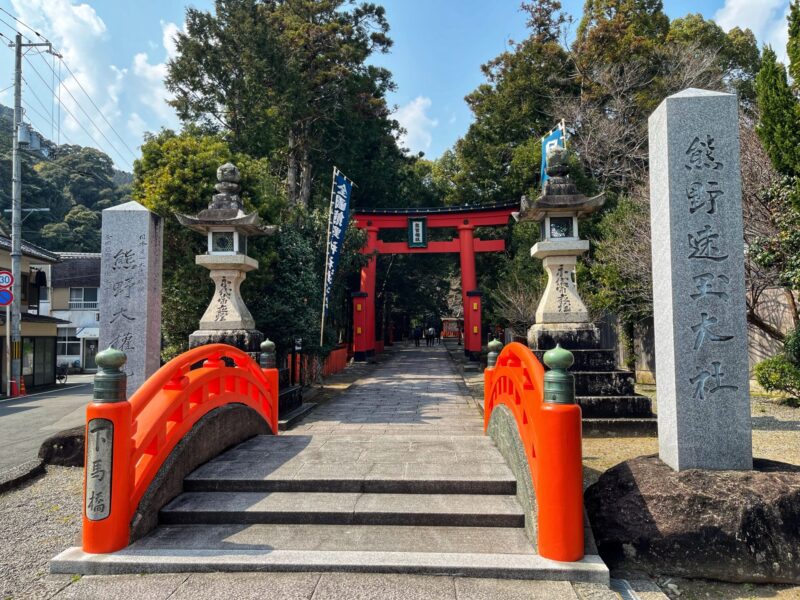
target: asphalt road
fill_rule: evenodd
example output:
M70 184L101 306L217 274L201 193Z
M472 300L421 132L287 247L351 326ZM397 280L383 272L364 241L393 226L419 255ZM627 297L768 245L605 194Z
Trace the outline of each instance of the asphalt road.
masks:
M61 430L85 424L85 408L91 398L92 388L92 375L81 376L70 376L67 384L54 390L31 394L26 397L0 400L0 473L6 470L36 458L41 444L46 438Z

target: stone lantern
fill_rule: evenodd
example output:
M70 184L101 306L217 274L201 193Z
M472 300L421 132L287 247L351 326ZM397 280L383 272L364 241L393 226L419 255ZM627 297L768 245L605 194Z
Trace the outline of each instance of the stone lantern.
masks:
M275 227L264 225L257 213L245 214L239 194L240 173L232 163L226 163L217 170L216 193L208 207L194 216L176 215L182 225L207 235L207 253L196 256L196 263L209 269L211 278L215 284L215 291L211 301L200 322L200 328L190 335L190 347L214 343L227 343L249 352L258 352L264 335L255 329L255 322L241 296L240 287L248 272L258 268L258 262L247 255L247 238L274 233Z
M550 349L559 341L566 348L579 348L596 340L597 329L589 320L588 312L578 292L575 270L578 257L589 250L589 241L580 239L578 231L578 219L601 208L605 199L603 194L590 198L580 193L569 177L569 168L566 149L559 147L550 147L547 152L547 178L541 195L531 206L524 197L518 219L539 221L541 229L541 240L531 248L531 256L542 260L544 268L548 275L548 283L535 315L536 322L528 332L529 346L534 349Z

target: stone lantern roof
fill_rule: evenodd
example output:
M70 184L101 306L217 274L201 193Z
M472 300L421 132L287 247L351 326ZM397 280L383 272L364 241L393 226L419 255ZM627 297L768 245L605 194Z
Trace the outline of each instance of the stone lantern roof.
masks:
M569 176L569 166L567 160L568 154L565 148L554 147L547 150L547 166L546 171L548 178L545 182L542 194L531 204L527 197L523 196L518 220L525 220L542 221L547 214L559 214L570 213L579 217L587 215L601 208L605 201L604 192L591 198L581 194Z
M239 195L241 175L236 166L229 162L219 167L217 171L218 182L215 186L216 191L208 208L200 211L196 216L182 215L176 215L179 222L190 229L203 233L224 228L231 228L250 237L273 234L277 227L264 225L261 219L256 212L246 214L243 209L243 204Z

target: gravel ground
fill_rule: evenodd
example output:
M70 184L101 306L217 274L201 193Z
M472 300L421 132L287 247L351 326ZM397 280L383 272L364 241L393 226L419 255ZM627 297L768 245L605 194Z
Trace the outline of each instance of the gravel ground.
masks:
M71 582L70 576L49 576L48 561L60 551L74 544L79 533L81 521L82 469L63 467L47 467L47 474L19 489L0 495L0 520L3 540L0 544L0 599L27 600L49 598Z

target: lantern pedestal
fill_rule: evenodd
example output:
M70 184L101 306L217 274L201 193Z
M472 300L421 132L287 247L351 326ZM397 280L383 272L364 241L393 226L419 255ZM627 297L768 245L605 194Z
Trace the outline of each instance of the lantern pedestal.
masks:
M576 395L584 420L584 434L607 434L611 432L632 430L640 434L655 432L655 423L649 398L635 394L633 373L619 368L615 349L603 345L598 327L590 321L589 313L579 294L576 278L576 263L578 258L589 250L589 241L579 238L579 219L599 209L605 200L602 194L590 198L580 193L570 178L567 156L564 148L547 149L547 178L541 195L532 204L524 197L517 219L540 222L541 240L531 250L532 257L541 260L549 281L535 313L535 323L528 331L528 344L540 361L545 353L558 345L573 352L575 363L571 373L575 375Z
M248 272L258 268L258 261L245 255L198 255L195 263L209 269L211 278L215 284L215 292L208 307L200 321L200 329L191 334L189 340L190 348L211 343L224 343L232 345L249 352L258 352L260 345L264 338L262 333L255 329L255 322L241 295L240 287Z

